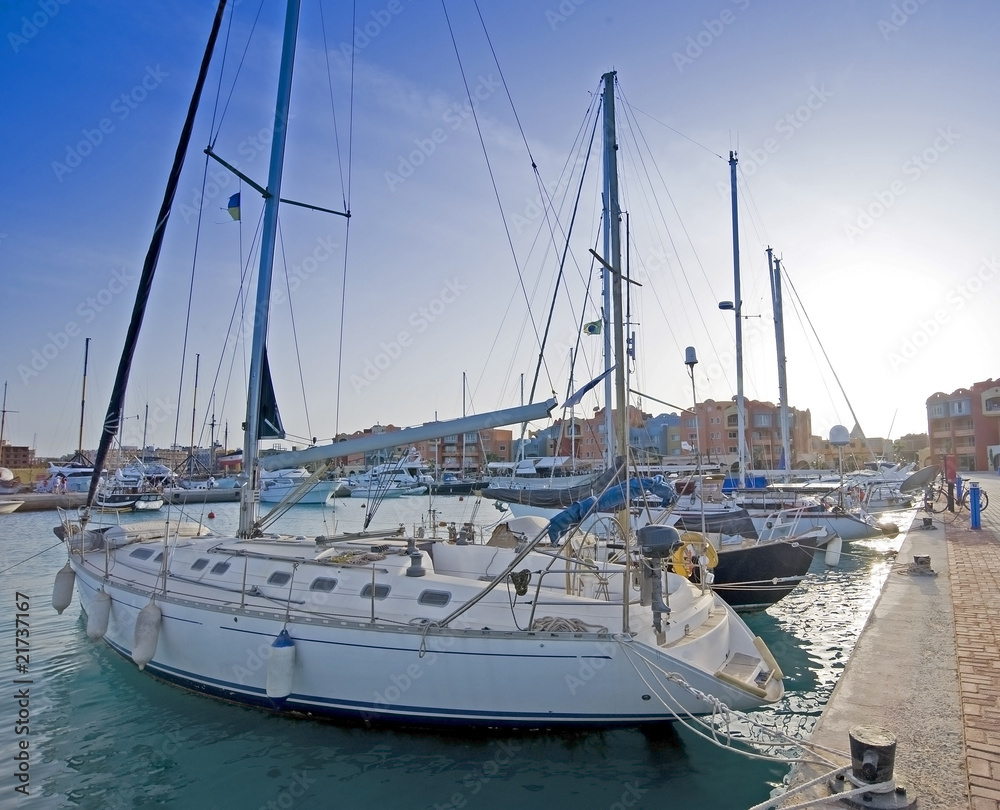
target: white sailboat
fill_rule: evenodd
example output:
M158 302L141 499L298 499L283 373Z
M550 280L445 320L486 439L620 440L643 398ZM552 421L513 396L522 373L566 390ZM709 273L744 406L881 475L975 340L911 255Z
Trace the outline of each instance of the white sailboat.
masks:
M662 570L662 559L676 544L675 530L657 526L640 538L640 548L616 562L592 563L539 548L544 533L531 524L511 527L519 539L514 549L400 537L394 532L318 540L262 535L257 512L260 475L270 467L302 464L546 417L555 400L262 458L257 455L267 313L299 0L288 0L255 313L244 457L249 480L241 502L240 529L236 537L203 536L199 528L151 526L99 528L63 521L69 561L57 578L52 604L60 611L70 604L74 578L90 634L158 678L228 700L287 713L349 716L372 722L530 727L629 725L672 720L682 713L706 714L716 710L706 693L739 710L778 700L784 692L781 671L768 649L714 592ZM614 73L605 75L606 160L614 183ZM612 230L618 229L617 189L610 196ZM113 397L109 430L117 428L115 406Z

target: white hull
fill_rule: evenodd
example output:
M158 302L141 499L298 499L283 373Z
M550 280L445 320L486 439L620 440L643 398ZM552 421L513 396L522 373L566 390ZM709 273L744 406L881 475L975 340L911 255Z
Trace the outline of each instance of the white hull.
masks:
M867 523L859 518L849 514L819 513L803 512L798 518L798 526L804 530L808 528L822 528L848 542L872 537L883 536L883 531L876 525ZM752 520L759 533L765 531L772 518L753 515Z
M714 593L703 593L674 575L665 575L672 611L661 639L653 633L650 610L634 601L630 608L630 635L622 635L622 606L606 599L565 594L563 573L552 574L534 606L535 583L526 597L515 598L505 585L494 589L446 627L427 627L425 621L440 621L488 586L478 576L501 573L514 550L482 546L435 545L435 561L422 554L426 576L406 576L410 557L393 549L373 566L314 560L316 543L239 541L211 538L181 538L171 558L168 595L155 598L162 615L153 658L145 667L159 677L201 692L274 710L423 724L451 723L529 727L631 725L675 719L675 712L709 713L711 706L664 676L676 672L693 688L713 694L733 708L746 709L779 699L784 689L742 621ZM157 588L163 542L149 536L112 551L111 578L104 578L104 548L70 555L82 604L87 611L102 585L112 598L105 640L123 656L131 656L137 616ZM287 697L270 699L266 692L271 644L286 626L296 647L291 689ZM526 631L537 608L537 614L587 622L587 629ZM295 580L286 614L289 584L268 585L275 572L290 572ZM451 601L442 607L421 603L420 593L451 594ZM371 600L361 593L373 581L389 590L387 598ZM309 590L318 577L337 581L333 592ZM524 562L534 570L551 561L546 555L532 554ZM743 679L738 683L715 677L718 670ZM217 563L231 563L228 572L212 574ZM193 574L192 564L204 557L208 563Z
M20 500L6 500L4 501L0 501L0 514L9 514L14 512L25 502Z
M301 499L297 500L296 504L309 505L331 505L342 482L331 480L321 480L314 483ZM300 482L280 483L268 481L260 493L260 502L265 503L277 503L283 500L299 487Z
M164 505L164 500L160 495L152 496L147 495L139 498L135 503L133 507L134 511L159 511Z
M386 488L384 486L359 484L353 487L350 494L351 497L369 498L375 497L380 498L392 498L401 497L405 495L417 495L426 494L427 490L427 486L418 486L406 488L393 486Z

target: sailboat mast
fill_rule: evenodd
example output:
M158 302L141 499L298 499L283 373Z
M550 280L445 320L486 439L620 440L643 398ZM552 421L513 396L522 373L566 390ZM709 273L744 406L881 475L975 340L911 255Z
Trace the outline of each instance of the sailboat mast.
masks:
M605 385L607 407L606 420L606 441L609 448L614 446L614 453L608 456L610 464L615 464L615 454L625 460L627 455L628 421L626 409L624 322L621 277L620 211L618 195L617 149L614 100L615 71L604 74L603 128L604 132L604 188L605 192L604 229L605 254L613 270L605 269L605 321L609 311L613 311L614 354L611 354L611 335L605 334L606 369L613 358L617 358L615 365L615 407L618 413L618 425L616 430L611 414L611 374L606 378ZM607 306L609 295L611 306Z
M730 151L729 162L731 178L732 217L733 235L735 339L736 345L737 402L738 466L741 487L746 485L746 468L745 445L746 430L745 419L745 406L743 382L742 308L738 220L737 179L737 166L738 160L734 151Z
M780 259L774 258L772 248L768 246L767 251L771 286L778 368L779 412L783 456L785 461L784 470L790 470L792 465L790 453L788 397L787 392L786 363L782 300Z
M196 422L196 413L198 382L200 363L200 354L196 354L196 364L194 377L194 381L192 405L192 415L188 464L188 469L189 475L193 475L194 470L195 450L194 442Z
M87 371L89 355L89 345L92 338L88 337L85 340L85 350L82 385L79 429L78 438L78 446L77 455L82 458L83 454L83 440L87 375Z
M149 409L148 402L145 406L144 419L141 462L145 463L146 459L147 436L148 422L148 415Z
M245 538L250 536L257 518L258 454L263 363L264 350L267 332L273 261L276 241L278 211L292 80L292 76L299 12L299 0L287 0L286 13L269 169L262 236L248 387L248 402L243 457L243 470L250 477L242 489L238 536Z
M7 390L8 384L6 380L4 383L2 411L0 409L0 463L2 463L3 447L6 417L7 409L6 410Z

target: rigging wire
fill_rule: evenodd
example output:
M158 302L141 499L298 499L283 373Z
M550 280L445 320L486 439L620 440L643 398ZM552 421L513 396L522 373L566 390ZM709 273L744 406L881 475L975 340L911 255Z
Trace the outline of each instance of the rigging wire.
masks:
M659 166L653 157L653 151L632 113L634 109L616 78L616 86L622 102L623 117L628 126L625 131L633 134L636 150L650 189L653 190L653 183L645 162L641 159L643 154L638 147L642 145L649 156L655 170L656 176L665 193L694 258L698 268L711 294L719 300L690 233L680 213L679 209ZM681 274L692 300L697 300L688 273L684 271L684 266L677 243L663 213L661 206L657 203L655 207L668 238L673 253L680 265ZM719 353L712 336L716 330L708 327L701 307L694 307L714 353Z
M531 302L526 289L522 271L514 245L509 223L502 204L494 170L490 160L480 122L458 46L451 20L446 7L446 0L442 0L442 7L445 17L450 37L459 67L479 141L484 155L494 194L504 226L505 233L517 274L519 284L529 312L531 312ZM541 345L541 340L536 326L532 317L531 326L537 342ZM548 369L546 364L546 373Z
M230 16L230 31L227 31L227 36L225 46L223 50L223 61L220 69L219 84L215 104L213 108L212 122L210 133L215 133L209 140L210 147L214 147L218 136L221 131L221 124L228 110L240 73L245 62L247 53L265 1L261 1L254 19L249 34L227 97L221 113L217 115L221 93L222 77L225 64L225 56L228 52L229 40L237 2L232 5L233 10ZM214 129L218 119L219 130Z
M281 250L281 254L284 271L293 342L295 347L295 356L299 374L307 432L311 437L312 431L305 388L304 377L292 299L292 293L288 271L288 267L283 238L283 233L279 218L278 225L278 238Z
M348 215L345 228L345 241L342 274L340 320L338 340L338 358L334 418L334 436L340 435L339 423L342 397L344 344L349 250L351 220L350 216L352 168L353 164L353 127L356 55L357 50L355 46L357 27L357 5L355 1L352 5L352 40L350 72L347 179L345 203L345 211Z

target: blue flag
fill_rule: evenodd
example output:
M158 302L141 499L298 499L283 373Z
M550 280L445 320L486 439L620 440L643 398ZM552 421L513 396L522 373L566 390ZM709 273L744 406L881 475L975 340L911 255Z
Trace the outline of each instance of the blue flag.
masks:
M229 213L234 221L239 221L241 217L240 204L240 193L238 192L232 195L229 199L227 208Z
M585 395L603 381L617 366L613 366L598 377L589 382L570 397L566 401L563 405L564 408L570 408L580 403Z

